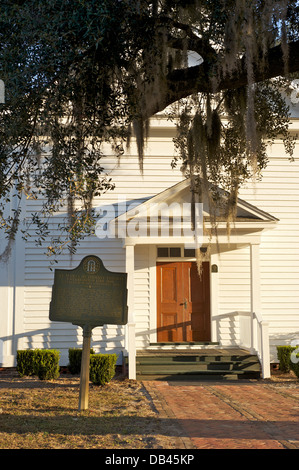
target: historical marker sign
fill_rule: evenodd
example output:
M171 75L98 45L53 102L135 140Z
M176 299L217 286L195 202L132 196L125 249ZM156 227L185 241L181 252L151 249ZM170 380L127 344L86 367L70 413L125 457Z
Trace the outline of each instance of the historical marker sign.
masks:
M127 273L122 273L110 272L104 266L100 258L92 255L85 257L77 268L71 270L55 269L54 282L50 307L50 320L68 322L81 326L88 325L93 327L108 324L114 324L123 325L127 323Z
M55 321L70 322L83 328L83 347L81 365L80 391L79 400L79 411L88 409L89 366L90 360L90 352L91 332L94 327L108 324L125 325L127 321L127 274L111 272L106 269L100 259L92 254L84 258L78 267L72 270L55 269L54 278L54 284L52 290L52 299L50 305L50 320Z

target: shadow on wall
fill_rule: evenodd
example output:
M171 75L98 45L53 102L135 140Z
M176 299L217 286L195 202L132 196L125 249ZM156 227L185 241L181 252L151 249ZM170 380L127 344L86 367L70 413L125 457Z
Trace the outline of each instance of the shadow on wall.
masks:
M11 366L6 364L6 356L14 357L14 367L16 364L16 353L18 349L54 349L59 350L61 354L60 359L60 365L64 366L68 365L68 348L82 348L83 342L82 329L71 324L61 322L58 331L55 327L55 321L52 325L44 329L33 330L22 334L17 334L0 338L0 366L8 367ZM93 330L91 346L97 353L115 353L119 354L117 364L122 364L122 353L124 341L124 333L123 326L119 326L113 325L116 334L113 337L109 331L109 324L102 327L98 327ZM65 327L61 328L62 324Z

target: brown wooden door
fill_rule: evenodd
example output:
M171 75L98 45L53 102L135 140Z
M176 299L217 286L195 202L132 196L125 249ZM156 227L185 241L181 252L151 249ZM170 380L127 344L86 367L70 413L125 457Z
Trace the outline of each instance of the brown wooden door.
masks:
M201 277L198 276L196 262L159 262L157 268L157 342L181 342L204 341L210 341L210 297L209 274L209 262L203 263L203 272Z

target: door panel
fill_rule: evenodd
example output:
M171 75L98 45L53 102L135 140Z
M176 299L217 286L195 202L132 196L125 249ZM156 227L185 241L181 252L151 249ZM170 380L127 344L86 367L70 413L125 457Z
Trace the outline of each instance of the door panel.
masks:
M182 273L178 263L166 263L161 266L157 266L157 280L158 290L157 294L158 300L158 341L163 342L167 342L180 341L177 339L179 334L178 325L181 321L180 317L181 309L179 303L177 286L181 284L181 277Z
M209 263L203 263L203 271L200 278L198 274L196 263L192 263L190 270L190 276L188 277L190 285L191 299L190 303L191 327L191 332L192 338L188 341L210 341L210 297L209 274Z
M209 263L203 263L203 272L201 277L198 276L196 262L167 262L165 263L157 263L157 342L163 342L210 341L210 298L209 275Z
M177 268L174 266L170 266L166 268L168 269L163 269L162 273L161 288L161 302L164 303L176 303L177 301L177 279L178 275Z

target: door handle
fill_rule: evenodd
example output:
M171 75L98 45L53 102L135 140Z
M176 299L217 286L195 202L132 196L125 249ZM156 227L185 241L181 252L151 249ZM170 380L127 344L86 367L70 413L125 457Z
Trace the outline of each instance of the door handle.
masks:
M179 305L183 305L186 310L187 308L187 299L184 299L184 302Z

